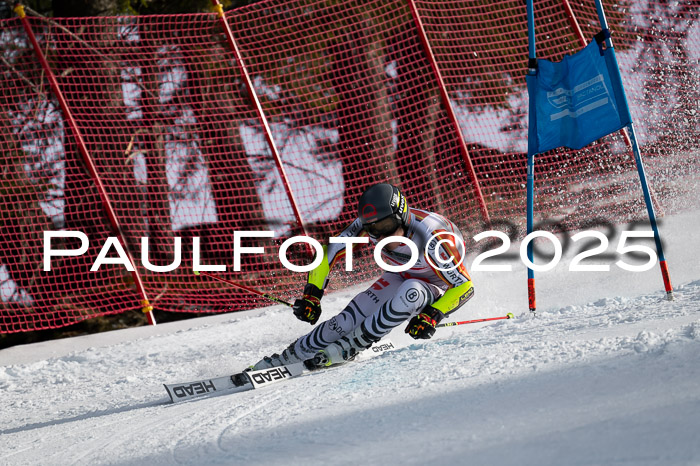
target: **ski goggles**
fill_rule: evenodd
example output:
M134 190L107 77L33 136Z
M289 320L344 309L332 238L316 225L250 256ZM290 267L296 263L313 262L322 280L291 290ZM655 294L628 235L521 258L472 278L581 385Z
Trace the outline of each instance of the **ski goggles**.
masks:
M389 236L393 233L399 228L400 224L399 220L394 216L390 216L375 222L368 224L363 224L363 229L367 232L370 237L375 238Z

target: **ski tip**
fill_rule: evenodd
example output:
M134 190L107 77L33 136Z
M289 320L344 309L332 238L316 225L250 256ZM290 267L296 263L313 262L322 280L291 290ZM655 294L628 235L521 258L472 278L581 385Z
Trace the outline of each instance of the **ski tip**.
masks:
M175 401L171 392L167 384L163 384L163 385L167 392L171 402L174 403Z
M509 313L506 315L508 319L514 319L514 315L511 313Z
M200 272L198 271L193 271L194 275L195 275L199 276L200 274Z

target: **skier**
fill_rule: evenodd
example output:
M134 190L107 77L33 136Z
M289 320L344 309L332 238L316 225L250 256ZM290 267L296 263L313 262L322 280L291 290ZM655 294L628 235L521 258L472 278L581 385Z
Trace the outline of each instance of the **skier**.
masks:
M410 319L405 332L415 339L428 339L433 336L437 324L473 297L474 291L470 277L461 259L465 243L459 230L452 222L438 214L409 207L403 194L393 185L382 183L371 187L364 192L358 201L358 217L338 236L343 237L356 237L368 235L373 245L390 235L404 237L418 246L419 260L407 271L398 273L385 271L370 287L353 298L344 310L292 343L281 353L264 358L251 367L252 371L304 361L306 367L312 369L346 362L390 332L393 328ZM324 261L309 273L302 298L296 300L293 306L294 316L314 326L321 316L321 299L328 282L328 275L335 262L346 254L345 244L331 243L324 247ZM406 265L411 257L411 251L407 245L397 241L387 244L382 250L382 259L394 265Z

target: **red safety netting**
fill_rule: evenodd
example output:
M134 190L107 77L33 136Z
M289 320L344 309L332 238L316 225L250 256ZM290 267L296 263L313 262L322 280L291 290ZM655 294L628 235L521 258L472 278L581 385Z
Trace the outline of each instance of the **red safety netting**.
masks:
M278 246L287 238L305 232L323 241L354 218L356 199L367 186L384 180L401 186L413 206L440 211L472 234L484 229L483 208L493 220L506 219L520 226L524 222L527 136L527 34L524 2L416 1L413 15L410 1L266 1L225 13L268 126L264 126L217 14L49 19L26 17L49 67L43 67L18 18L0 21L0 145L3 171L0 183L0 334L58 327L101 315L141 309L144 296L157 309L186 312L222 312L269 304L262 298L192 273L193 237L201 240L201 263L227 265L221 276L291 300L300 290L306 275L286 270L277 257ZM700 34L698 1L664 2L605 2L628 96L660 210L677 209L683 184L669 182L681 176L697 177L698 122ZM613 134L579 152L558 149L538 157L536 213L571 229L601 217L618 222L645 217L632 157L621 136ZM535 1L539 57L558 59L581 48L563 1ZM84 256L53 258L50 271L44 271L44 231L83 232L91 242ZM120 234L136 263L136 273L111 264L89 271L108 237ZM244 239L242 247L264 246L264 254L243 255L241 272L233 271L233 233L240 230L274 232L274 239ZM82 156L75 135L47 78L52 72L105 191L101 193ZM570 5L587 42L599 30L593 1ZM175 237L182 238L181 265L167 274L150 271L141 264L141 237L148 237L150 263L161 266L173 263ZM440 86L413 16L420 18L463 138L464 146L444 105ZM366 253L356 261L356 272L336 274L332 286L369 279L374 273ZM53 239L53 249L78 249L78 239ZM286 189L276 163L278 155L289 183ZM111 223L105 206L108 202L116 216ZM297 213L286 192L294 194ZM306 257L301 247L291 256ZM473 165L478 189L469 173Z

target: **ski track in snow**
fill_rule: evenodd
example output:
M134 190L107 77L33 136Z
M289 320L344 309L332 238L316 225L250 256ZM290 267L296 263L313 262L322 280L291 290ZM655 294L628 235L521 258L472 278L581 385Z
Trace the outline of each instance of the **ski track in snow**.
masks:
M280 350L310 328L280 307L195 320L185 329L168 324L147 330L133 329L118 331L122 341L100 342L100 335L51 343L69 347L59 356L42 357L43 346L29 346L0 352L0 465L124 464L176 465L261 464L440 464L587 465L610 464L649 465L700 464L700 252L698 234L700 211L665 219L664 228L670 272L675 284L675 302L665 301L657 268L641 275L617 270L593 280L565 273L540 274L538 301L547 303L534 319L526 311L514 320L441 329L433 340L416 343L398 329L390 335L398 349L373 359L307 375L264 389L171 404L161 384L235 373L266 354ZM525 309L523 269L514 274L474 276L478 295L457 315L458 320L496 315L516 301ZM324 297L324 319L338 312L358 289L352 289ZM70 344L85 346L70 351Z

